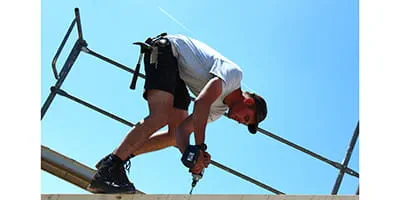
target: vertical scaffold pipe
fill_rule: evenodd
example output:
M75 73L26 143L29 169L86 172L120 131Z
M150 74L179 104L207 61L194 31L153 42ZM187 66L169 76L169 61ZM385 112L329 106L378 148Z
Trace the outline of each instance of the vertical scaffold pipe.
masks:
M337 194L341 183L346 169L350 160L354 147L358 138L359 132L359 122L358 122L355 130L350 143L344 159L342 164L342 168L339 172L339 174L337 178L331 194L335 195Z

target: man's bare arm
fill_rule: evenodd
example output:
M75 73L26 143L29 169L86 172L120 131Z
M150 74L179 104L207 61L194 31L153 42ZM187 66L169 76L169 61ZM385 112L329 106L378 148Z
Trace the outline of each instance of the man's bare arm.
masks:
M176 142L176 146L180 151L182 154L185 150L185 149L189 144L189 137L190 135L193 131L193 119L192 115L190 115L176 128L175 132Z
M195 100L193 116L193 125L195 136L195 141L197 145L204 143L205 139L205 131L208 119L211 104L219 97L222 92L222 81L219 77L211 78Z

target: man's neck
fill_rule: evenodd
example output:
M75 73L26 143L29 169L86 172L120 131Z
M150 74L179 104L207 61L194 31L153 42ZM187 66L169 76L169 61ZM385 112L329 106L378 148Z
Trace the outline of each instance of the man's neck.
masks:
M241 88L239 88L235 90L225 97L223 101L225 105L228 105L226 106L230 107L235 104L243 101L244 98L242 94Z

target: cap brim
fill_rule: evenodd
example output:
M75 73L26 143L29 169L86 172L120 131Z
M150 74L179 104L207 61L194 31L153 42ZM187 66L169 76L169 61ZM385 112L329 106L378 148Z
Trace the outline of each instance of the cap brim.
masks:
M258 126L258 124L259 123L255 124L248 125L248 129L250 133L255 134L257 132Z

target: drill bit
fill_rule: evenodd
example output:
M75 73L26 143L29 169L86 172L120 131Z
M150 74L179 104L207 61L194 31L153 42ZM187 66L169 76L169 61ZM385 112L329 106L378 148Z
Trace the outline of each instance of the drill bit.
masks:
M191 195L193 190L196 185L198 181L198 180L193 179L192 183L191 187L192 186L189 194Z
M191 195L193 190L197 183L203 176L204 172L204 168L200 173L201 174L196 174L192 173L192 187L189 194Z
M192 187L189 193L191 195L192 195L193 187Z

